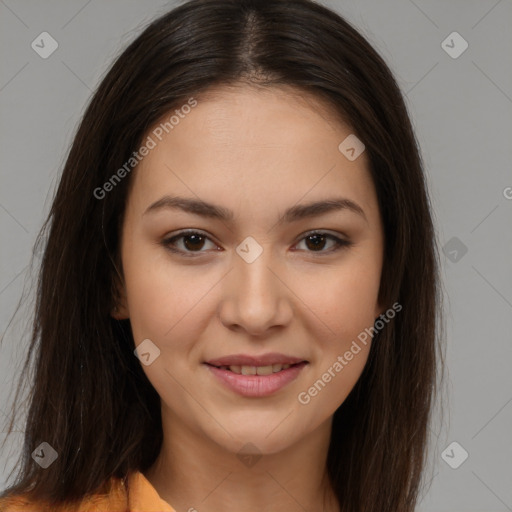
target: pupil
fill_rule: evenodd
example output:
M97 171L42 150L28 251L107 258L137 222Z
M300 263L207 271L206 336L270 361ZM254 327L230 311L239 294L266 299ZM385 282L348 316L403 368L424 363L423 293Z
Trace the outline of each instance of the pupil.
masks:
M193 234L191 235L186 235L184 238L184 243L188 250L196 249L200 249L204 243L204 239L202 243L197 240L205 238L201 235ZM186 241L194 238L195 242L193 240L192 244L191 244ZM194 243L199 243L199 246L194 246Z
M321 247L325 242L325 238L327 238L323 235L311 235L307 237L307 243L313 241L311 240L316 239L317 241L317 242L313 242L313 246L312 248L314 249L323 248ZM323 239L319 242L318 244L318 239ZM311 248L309 245L308 246L308 248Z

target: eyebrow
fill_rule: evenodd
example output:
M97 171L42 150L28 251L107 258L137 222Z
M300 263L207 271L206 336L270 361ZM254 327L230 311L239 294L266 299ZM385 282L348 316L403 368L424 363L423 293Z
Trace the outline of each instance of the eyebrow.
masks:
M232 221L234 218L234 213L229 209L200 200L189 198L166 195L150 205L143 214L169 209L176 209L203 217L217 219L223 221ZM368 223L364 210L356 203L350 199L338 197L294 206L286 210L280 222L290 223L304 219L319 216L330 212L347 210L363 217Z

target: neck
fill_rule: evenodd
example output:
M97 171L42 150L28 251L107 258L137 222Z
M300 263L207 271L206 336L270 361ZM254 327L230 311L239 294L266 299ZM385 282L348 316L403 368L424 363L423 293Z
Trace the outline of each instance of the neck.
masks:
M164 422L164 437L161 451L155 462L144 474L161 497L177 510L189 510L235 512L242 510L249 512L275 512L285 510L289 512L319 511L326 512L339 512L338 503L327 476L326 463L332 422L331 418L296 444L275 453L246 457L228 450L198 432L193 432L180 423L175 416L172 422Z

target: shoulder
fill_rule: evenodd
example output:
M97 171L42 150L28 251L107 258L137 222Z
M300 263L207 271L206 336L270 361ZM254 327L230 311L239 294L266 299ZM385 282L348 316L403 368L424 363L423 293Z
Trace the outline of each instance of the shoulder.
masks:
M100 492L87 496L73 505L62 505L58 507L45 502L31 500L27 494L8 496L0 499L0 512L124 512L129 511L162 512L175 512L174 508L160 497L155 489L142 473L137 471L129 475L128 480L130 490L128 495L124 479L113 478L104 485Z
M17 496L7 499L0 499L0 512L70 512L71 510L74 512L126 512L126 504L118 500L114 500L109 497L99 496L86 499L72 506L68 505L64 505L57 507L55 505L44 502L30 500Z
M126 496L120 485L111 485L108 494L100 493L91 495L86 497L72 505L65 505L57 506L44 501L39 501L32 499L26 494L17 494L5 497L0 499L0 512L72 512L90 512L125 512L127 508Z
M0 498L0 512L45 512L50 511L48 504L34 502L27 498L23 495L15 495L10 497Z

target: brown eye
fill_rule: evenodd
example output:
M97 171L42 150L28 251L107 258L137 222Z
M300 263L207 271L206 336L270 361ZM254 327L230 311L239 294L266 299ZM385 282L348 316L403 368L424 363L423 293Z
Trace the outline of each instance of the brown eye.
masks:
M179 253L186 255L190 255L192 253L198 253L207 252L203 249L208 241L212 244L213 248L218 247L212 243L206 235L200 232L194 231L190 231L186 232L183 232L177 235L162 241L163 246L172 252Z
M195 256L208 251L203 249L208 242L212 244L214 250L220 250L205 234L195 231L184 232L162 241L162 245L167 249L172 252L181 254L185 256ZM327 254L333 253L342 248L352 245L352 242L342 239L330 234L322 232L312 232L303 237L300 243L305 242L305 249L300 249L310 253Z
M307 247L313 251L320 250L324 247L327 239L328 238L324 235L314 234L316 235L311 235L305 238Z
M350 246L352 243L346 240L341 239L333 235L322 232L314 232L306 235L301 241L305 242L306 250L307 252L328 253L334 252L341 248ZM333 243L324 251L330 240Z
M190 234L192 235L187 235L183 236L184 244L185 247L189 250L196 251L194 250L199 250L203 247L205 238L201 235L195 234Z

